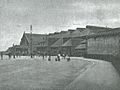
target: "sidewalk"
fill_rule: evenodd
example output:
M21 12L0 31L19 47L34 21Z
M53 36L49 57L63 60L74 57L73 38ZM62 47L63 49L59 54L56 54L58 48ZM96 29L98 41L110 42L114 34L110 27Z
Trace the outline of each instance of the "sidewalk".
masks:
M88 59L80 57L81 58L77 57L72 57L71 59L77 60L81 59L84 60L91 61L93 62L93 66L92 64L89 68L87 68L85 72L79 74L79 76L72 82L67 86L66 85L65 90L75 90L73 89L78 90L119 90L120 88L120 78L116 70L113 65L109 62L101 60L92 59Z

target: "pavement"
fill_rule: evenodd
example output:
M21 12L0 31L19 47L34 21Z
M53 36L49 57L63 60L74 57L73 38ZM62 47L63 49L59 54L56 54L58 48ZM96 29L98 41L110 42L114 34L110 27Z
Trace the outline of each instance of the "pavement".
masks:
M101 60L88 59L80 57L71 57L71 61L67 62L67 60L61 59L61 61L55 61L55 57L52 57L52 61L48 61L46 57L43 61L42 57L36 57L32 59L29 57L23 57L15 59L8 60L10 59L0 60L0 90L119 90L120 82L120 78L115 69L110 62L106 62Z
M66 85L65 90L120 90L120 79L119 75L116 70L110 62L102 61L104 60L99 60L91 59L81 58L83 60L91 61L94 63L88 68L86 68L88 69L84 71L86 72L81 73L76 79L67 86ZM78 59L79 59L79 58L75 58Z

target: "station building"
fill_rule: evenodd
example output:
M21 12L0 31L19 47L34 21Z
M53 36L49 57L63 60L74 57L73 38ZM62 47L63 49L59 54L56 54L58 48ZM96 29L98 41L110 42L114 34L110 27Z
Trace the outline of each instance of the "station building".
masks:
M99 55L106 54L106 55L115 54L119 52L118 47L119 49L119 28L110 28L106 27L92 26L88 25L84 28L68 29L68 31L64 31L51 33L47 34L34 34L26 33L24 32L20 42L20 45L15 45L9 49L8 48L9 53L11 51L16 53L14 54L25 55L30 55L31 51L33 55L41 55L45 54L56 55L59 53L63 54L67 54L71 56L79 56L99 54Z

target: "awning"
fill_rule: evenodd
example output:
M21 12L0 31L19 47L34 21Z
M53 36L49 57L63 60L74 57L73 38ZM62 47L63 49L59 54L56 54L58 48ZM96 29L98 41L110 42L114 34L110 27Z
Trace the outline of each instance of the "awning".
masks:
M86 44L81 44L76 47L74 48L77 49L86 49Z
M79 43L83 44L88 43L86 42L88 41L84 40Z
M53 45L50 46L53 47L58 47L62 45L63 43L63 39L62 38L58 39Z
M72 46L72 40L70 39L66 41L62 46L63 47L67 47Z

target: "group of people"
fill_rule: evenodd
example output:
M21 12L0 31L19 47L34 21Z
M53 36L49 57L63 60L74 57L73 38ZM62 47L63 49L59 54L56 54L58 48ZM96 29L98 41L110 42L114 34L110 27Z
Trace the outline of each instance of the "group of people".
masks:
M61 59L62 58L68 60L66 61L70 61L70 56L66 54L62 54L58 53L56 56L55 61L60 61ZM46 53L42 53L44 54L39 55L43 57L43 60L48 57L48 61L51 61L51 57L52 55Z
M70 56L65 54L59 54L61 53L57 54L56 59L55 57L55 61L60 61L61 59L62 58L68 60L66 61L70 61ZM47 53L43 54L42 55L43 59L47 58L47 56L48 56L48 61L51 61L51 56L52 55L47 55ZM3 53L2 52L0 53L1 59L2 61L3 59ZM9 59L11 59L12 55L10 54L8 54ZM13 58L15 58L15 55L13 55Z
M13 55L14 60L16 57L19 57L11 54L7 54L7 55L9 58L10 60ZM4 56L4 55L1 51L0 56L1 60L3 60Z
M57 54L56 59L55 57L55 61L60 61L62 59L60 58L67 59L67 61L70 61L70 56L68 55L63 54L61 55L62 54ZM51 61L51 56L49 56L48 59L48 61Z

